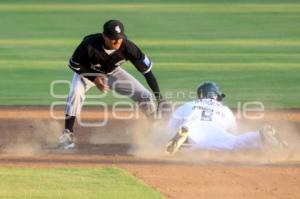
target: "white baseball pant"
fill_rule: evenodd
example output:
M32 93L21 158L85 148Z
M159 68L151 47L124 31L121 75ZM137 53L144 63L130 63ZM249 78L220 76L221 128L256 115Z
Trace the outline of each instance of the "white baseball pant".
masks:
M149 115L154 112L155 108L151 93L139 82L130 74L120 67L117 67L108 77L108 84L111 89L122 95L130 97L131 99L139 104L139 108L147 115ZM74 73L69 94L67 99L67 103L65 109L65 113L70 116L79 116L85 97L86 92L92 87L96 85L86 78L75 73Z

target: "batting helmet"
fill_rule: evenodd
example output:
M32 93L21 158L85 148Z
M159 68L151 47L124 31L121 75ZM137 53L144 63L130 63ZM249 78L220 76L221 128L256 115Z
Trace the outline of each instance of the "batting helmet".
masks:
M216 83L208 81L206 81L199 85L197 91L198 97L199 99L206 98L215 98L219 101L223 101L222 100L225 96L219 89L218 85Z

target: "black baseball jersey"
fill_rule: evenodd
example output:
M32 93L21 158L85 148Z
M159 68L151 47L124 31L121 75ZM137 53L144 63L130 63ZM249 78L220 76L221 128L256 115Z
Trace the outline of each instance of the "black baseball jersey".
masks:
M101 33L86 36L77 48L70 59L69 66L72 70L79 74L89 73L98 73L109 74L122 64L129 60L137 69L139 71L144 74L148 73L151 70L152 64L149 58L132 42L130 40L124 39L119 49L115 50L114 52L110 53L104 47L104 39ZM88 75L86 77L93 81L95 77Z

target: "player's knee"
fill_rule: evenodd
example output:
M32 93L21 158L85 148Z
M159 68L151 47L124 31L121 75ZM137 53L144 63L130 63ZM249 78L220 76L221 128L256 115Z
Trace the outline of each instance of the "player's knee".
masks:
M150 92L144 92L146 91L137 93L135 101L137 102L139 106L138 106L142 112L143 112L147 115L152 114L154 112L155 108L153 101L152 96Z
M154 113L155 109L155 107L153 103L149 101L147 102L145 102L139 103L139 107L138 105L139 110L143 112L144 114L148 116L148 115L152 115Z
M141 92L136 92L134 98L136 99L133 99L139 103L141 103L146 102L144 103L150 102L150 104L153 100L152 101L152 96L150 92L146 91L139 91Z
M72 104L76 103L77 104L79 103L80 104L84 101L85 97L85 93L80 89L74 88L76 89L71 89L69 93L68 100L67 99L68 103Z

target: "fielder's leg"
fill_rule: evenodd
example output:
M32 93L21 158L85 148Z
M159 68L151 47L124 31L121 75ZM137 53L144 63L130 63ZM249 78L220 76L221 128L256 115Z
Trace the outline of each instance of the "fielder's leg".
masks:
M131 75L123 69L121 68L117 68L108 78L108 83L111 89L122 95L128 96L130 98L134 101L138 103L139 105L140 110L147 116L148 116L154 113L155 109L155 108L151 94L144 86Z
M65 109L65 129L62 135L59 139L59 146L57 147L64 149L71 149L75 147L74 140L73 132L73 128L75 121L76 116L79 115L84 101L85 99L85 94L94 84L89 80L75 73L74 73L73 77L69 94L67 99L67 103Z

